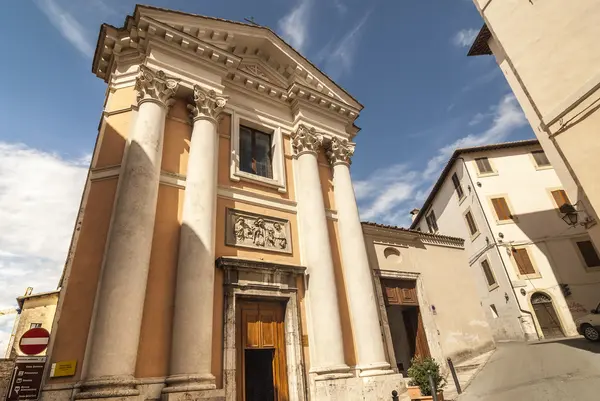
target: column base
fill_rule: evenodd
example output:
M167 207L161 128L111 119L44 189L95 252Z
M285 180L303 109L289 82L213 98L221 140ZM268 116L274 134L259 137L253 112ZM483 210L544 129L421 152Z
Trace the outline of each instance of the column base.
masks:
M353 377L334 380L324 380L318 381L314 377L310 387L311 399L321 401L336 401L340 400L349 401L387 401L392 399L392 391L398 391L400 401L410 401L405 382L401 375L397 374L389 374L370 377Z
M226 401L225 392L223 389L213 389L211 390L189 391L162 393L161 401Z
M178 375L172 375L166 378L165 382L167 386L161 391L166 394L170 393L193 392L209 390L216 390L215 377L211 374L180 374Z
M350 372L350 368L344 364L320 368L316 367L310 369L309 373L314 374L314 380L316 381L331 380L347 378L355 376Z
M140 392L137 388L139 381L132 376L107 376L103 377L87 380L80 385L81 391L74 396L75 399L99 399L112 398L135 397L139 396Z
M358 365L355 367L359 377L367 377L383 375L392 374L395 372L390 368L390 364L386 362L379 363L375 363L363 365Z

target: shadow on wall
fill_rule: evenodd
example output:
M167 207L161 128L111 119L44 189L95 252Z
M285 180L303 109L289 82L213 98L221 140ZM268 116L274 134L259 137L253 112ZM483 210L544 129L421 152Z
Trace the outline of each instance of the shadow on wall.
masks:
M579 337L577 338L561 339L531 343L530 345L533 346L549 343L556 343L594 353L600 354L600 342L592 342L587 340Z

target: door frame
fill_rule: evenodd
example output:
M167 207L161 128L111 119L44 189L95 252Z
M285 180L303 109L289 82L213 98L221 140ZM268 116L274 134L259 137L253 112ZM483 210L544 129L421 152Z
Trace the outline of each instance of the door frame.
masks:
M546 337L543 332L536 312L533 306L531 298L537 293L540 293L548 297L551 301L552 307L557 317L560 330L561 330L564 337L568 336L563 319L562 315L557 307L557 303L556 300L548 291L536 289L527 294L528 301L530 309L538 336L541 339L545 339Z
M302 332L298 299L298 289L296 285L296 278L304 273L305 267L265 262L222 257L216 260L217 267L224 270L224 346L223 369L225 396L226 401L237 401L237 366L236 329L238 325L237 302L241 300L270 301L282 302L284 308L284 332L289 401L304 401L308 400L302 341Z

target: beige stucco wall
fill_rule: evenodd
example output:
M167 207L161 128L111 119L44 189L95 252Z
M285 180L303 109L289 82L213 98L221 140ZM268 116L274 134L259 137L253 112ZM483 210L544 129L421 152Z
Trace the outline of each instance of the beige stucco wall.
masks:
M17 326L14 332L15 335L11 355L16 355L21 356L25 355L19 350L19 341L24 333L30 329L32 324L41 324L41 327L51 332L54 318L58 301L58 293L52 293L45 295L35 295L25 298L23 302L23 306L17 321ZM38 355L47 355L45 351Z
M415 234L392 230L375 231L363 225L370 262L372 269L398 272L419 273L417 290L419 294L419 302L429 345L432 356L443 364L447 356L460 361L494 347L492 333L484 315L467 260L467 256L463 248L444 244L435 245L422 240ZM384 251L388 246L400 251L400 258L385 258Z

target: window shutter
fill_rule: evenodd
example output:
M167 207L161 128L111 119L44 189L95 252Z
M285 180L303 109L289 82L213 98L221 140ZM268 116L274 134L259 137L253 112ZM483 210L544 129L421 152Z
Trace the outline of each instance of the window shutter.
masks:
M490 163L488 158L486 157L482 157L484 158L479 158L475 159L478 169L480 173L489 173L493 172L493 170Z
M526 249L522 248L523 249L514 249L513 252L514 257L521 275L534 274L535 272L533 265Z
M600 258L597 253L591 241L587 240L585 241L578 241L577 244L578 248L584 259L587 267L596 267L600 266Z
M452 181L453 183L459 199L463 199L462 198L464 194L460 181L456 173L455 172L452 176Z
M496 282L492 272L488 261L484 259L481 263L481 264L489 287L497 283Z
M496 212L496 214L499 220L507 220L512 219L512 217L506 201L505 198L493 198L492 201L493 206Z
M474 235L478 230L471 212L469 211L468 211L465 216L470 232L471 235Z
M538 167L548 166L551 164L550 163L545 154L544 151L533 151L532 154L536 163Z
M565 204L571 204L571 203L565 191L563 190L554 190L556 191L552 191L552 195L558 208Z

